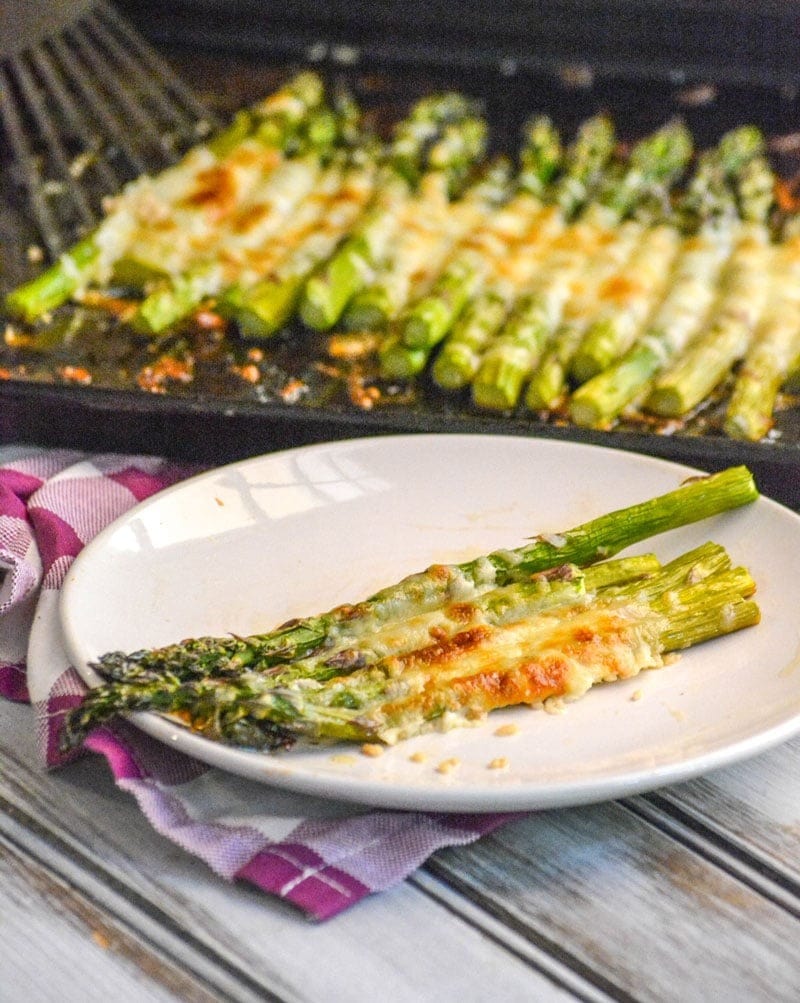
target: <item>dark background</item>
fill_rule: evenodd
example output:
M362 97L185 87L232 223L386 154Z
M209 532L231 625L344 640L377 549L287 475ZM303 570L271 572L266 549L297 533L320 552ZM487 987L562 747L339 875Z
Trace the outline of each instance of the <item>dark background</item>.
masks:
M753 0L641 0L594 3L589 0L487 0L394 0L349 0L261 2L254 0L178 0L155 4L145 0L118 0L118 4L150 38L164 44L193 44L257 53L293 50L299 54L316 42L363 47L390 60L438 60L444 63L513 62L524 68L549 69L569 62L602 73L710 79L715 82L743 82L793 86L800 78L800 4L792 0L778 3Z

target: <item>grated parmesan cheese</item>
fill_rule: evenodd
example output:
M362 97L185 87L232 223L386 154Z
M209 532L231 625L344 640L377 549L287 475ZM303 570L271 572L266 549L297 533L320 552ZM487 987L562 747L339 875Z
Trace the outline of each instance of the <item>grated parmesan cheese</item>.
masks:
M487 769L500 770L508 769L509 765L509 760L505 757L494 757L487 765Z
M436 768L436 772L447 775L452 772L460 766L460 760L454 757L451 757L440 762Z

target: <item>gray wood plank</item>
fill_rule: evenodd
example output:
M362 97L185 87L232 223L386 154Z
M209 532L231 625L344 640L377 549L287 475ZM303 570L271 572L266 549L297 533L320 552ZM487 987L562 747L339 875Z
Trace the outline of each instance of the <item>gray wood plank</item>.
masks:
M210 984L214 976L234 998L249 999L254 986L282 1000L358 1003L380 996L391 1003L415 1003L428 998L463 1003L488 999L562 1001L573 996L497 936L498 929L488 932L428 892L407 882L386 894L372 897L328 924L311 924L289 907L245 886L225 884L202 864L154 832L129 797L114 788L103 762L91 756L53 775L37 767L29 728L29 709L0 702L0 796L12 809L0 822L17 846L26 835L20 851L54 880L70 882L79 896L98 902L113 922L137 941L154 965L168 959L175 969L198 972ZM65 1003L77 1001L89 967L76 955L74 975L61 988ZM62 921L55 914L41 936L45 944L60 936ZM0 969L12 946L0 938Z
M209 992L194 979L146 949L99 906L18 852L15 847L0 838L0 883L4 889L1 924L3 946L2 980L0 984L0 1000L18 1003L23 1000L47 1001L68 999L64 987L73 986L87 1003L118 999L135 999L147 1003L214 1003L223 997ZM76 973L76 959L81 960Z
M503 829L475 846L441 851L429 867L531 941L545 945L612 995L644 1001L680 1000L684 1003L714 999L750 1001L757 999L796 1001L800 996L800 920L708 860L614 803L579 809L540 813Z
M659 798L714 835L723 837L728 846L762 866L772 869L784 883L800 890L800 739L795 739L759 756L684 784L659 792Z

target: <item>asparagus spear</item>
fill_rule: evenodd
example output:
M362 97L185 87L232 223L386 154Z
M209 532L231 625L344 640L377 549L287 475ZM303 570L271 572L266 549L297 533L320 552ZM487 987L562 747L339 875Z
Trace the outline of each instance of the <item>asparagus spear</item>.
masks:
M575 141L567 151L563 174L557 179L551 201L559 206L565 217L569 219L586 203L604 172L614 150L615 140L615 131L613 123L607 116L597 114L580 125Z
M498 410L510 409L516 405L526 377L539 360L550 335L556 328L569 292L569 276L562 272L552 275L548 271L543 282L537 284L536 290L524 295L516 302L508 319L483 356L472 384L472 400L480 408Z
M104 659L101 670L117 679L146 680L164 675L179 679L210 674L235 675L245 667L256 666L260 671L310 657L325 657L360 645L362 640L411 616L420 616L453 601L470 602L493 589L525 581L533 575L571 563L583 567L611 557L637 542L752 502L759 496L751 474L745 467L734 467L719 473L695 479L666 494L602 516L566 532L537 538L516 550L495 552L459 565L436 565L386 588L359 603L337 607L325 613L290 622L269 633L249 637L201 638L154 651L113 654Z
M415 104L408 115L394 127L391 145L391 159L393 167L406 181L411 188L416 188L422 176L429 168L450 170L447 165L454 158L450 155L441 158L446 148L441 145L445 130L454 125L479 118L480 113L478 104L457 91L425 96ZM456 134L448 133L450 144ZM449 146L449 154L458 152ZM460 150L461 141L455 144ZM458 183L454 174L453 184ZM444 158L445 166L441 165Z
M778 390L786 378L800 351L800 238L794 236L779 248L769 303L755 334L753 342L737 375L726 412L724 427L727 434L735 438L756 441L764 437L773 424L773 411Z
M690 238L685 244L672 277L670 288L642 337L619 359L574 390L569 403L570 418L577 424L586 427L602 427L610 424L643 389L652 376L684 347L702 324L713 302L721 269L730 252L731 237L728 232L705 234Z
M754 126L743 126L731 130L723 135L718 144L701 155L696 169L686 191L681 199L679 210L684 229L688 232L694 233L710 225L724 226L739 217L736 204L731 201L731 183L736 188L742 187L737 183L740 175L750 162L764 155L765 141L762 132Z
M413 107L409 115L395 126L373 204L361 224L324 267L307 282L300 305L301 318L310 327L322 330L329 329L338 321L350 300L371 281L385 260L401 226L403 209L419 186L424 172L433 169L454 175L446 183L448 190L454 186L461 172L459 151L452 146L439 147L444 130L475 115L474 105L459 94L445 93L424 98ZM449 158L442 156L447 150L453 155Z
M608 241L603 248L603 253L592 258L581 273L578 291L566 302L562 321L552 338L547 348L530 374L525 396L525 405L529 410L548 411L558 406L566 393L569 368L573 358L583 339L587 328L598 309L598 299L601 305L606 297L615 293L617 275L624 275L624 265L641 239L642 231L640 224L629 220L608 236Z
M227 191L231 209L208 220L206 239L202 239L196 227L188 227L188 244L180 249L180 241L175 241L171 281L159 283L140 305L133 322L143 331L157 334L177 322L207 298L219 295L242 275L251 259L286 225L296 207L312 192L324 166L338 149L363 149L369 141L360 132L358 111L349 100L340 97L335 107L311 111L302 124L292 149L293 156L282 160L272 172L258 172L258 158L251 158L246 166L257 171L254 183L238 197ZM149 236L146 243L147 256L165 259L169 258ZM164 241L175 234L163 234ZM136 256L133 249L125 258Z
M769 290L764 276L769 273L773 251L763 225L749 225L738 243L724 277L723 289L710 323L668 369L657 378L646 403L646 409L658 415L676 417L686 414L699 404L725 377L734 363L744 355L767 300Z
M284 133L279 142L268 122L258 129L253 137L242 142L219 167L205 173L196 189L157 219L140 228L115 266L114 279L124 285L146 289L157 281L162 288L166 281L179 281L204 258L225 257L230 242L233 219L253 201L254 189L262 188L285 161L313 151L327 163L335 150L361 148L363 140L360 109L346 93L335 96L333 104L310 109L296 127ZM183 282L183 290L192 290L199 282ZM269 144L262 137L271 136Z
M734 191L738 176L751 159L760 154L764 144L760 132L748 127L728 132L716 147L703 153L686 192L680 199L675 214L682 228L690 234L684 243L666 296L648 325L645 334L618 360L575 390L570 399L570 417L579 425L594 427L608 425L639 394L653 376L682 351L702 326L715 299L721 271L730 254L740 218Z
M435 359L431 370L434 381L442 388L448 390L458 390L470 384L478 370L484 350L500 330L507 316L513 293L510 288L488 288L477 295L467 306L463 315L456 323ZM408 375L413 375L424 368L429 354L424 350L417 350L421 358L408 367Z
M648 197L664 198L683 174L692 156L693 144L691 134L683 122L676 120L666 124L653 133L634 144L619 179L610 178L604 185L599 197L600 203L611 210L615 219L623 219Z
M441 352L434 369L434 377L444 388L455 389L470 381L479 366L480 351L498 329L491 322L500 315L499 301L504 300L509 308L521 289L531 281L536 272L542 251L549 247L550 239L583 204L598 184L613 152L614 140L613 126L605 116L596 116L585 121L565 154L563 172L544 193L544 200L552 205L550 211L541 216L534 232L527 238L520 241L505 255L490 244L491 251L495 254L493 283L480 307L487 306L489 322L482 322L476 310L469 310L465 324L457 327ZM433 329L433 338L424 334L389 338L381 355L382 373L389 376L408 377L422 370L440 332Z
M552 257L529 295L524 297L504 331L492 344L473 382L473 399L479 407L507 410L517 403L525 380L542 360L542 352L558 327L575 283L593 252L571 242ZM600 181L598 190L582 214L582 224L576 232L594 229L601 234L638 208L642 201L657 194L662 197L683 172L691 154L691 138L683 123L672 122L637 142L625 163L613 162ZM661 278L677 243L677 237L670 228L645 234L642 245L629 263L627 281L616 283L615 305L605 309L616 313L615 333L620 337L632 331L655 291L654 273ZM558 351L543 362L545 369L552 375L569 361L573 344L578 341L578 326L572 325L560 333ZM620 300L627 300L623 318ZM558 355L563 355L563 362L554 363ZM592 336L591 328L583 341Z
M758 607L749 598L756 586L743 569L707 575L686 585L686 557L677 578L671 566L649 580L647 592L620 592L615 598L578 598L495 623L469 624L446 639L426 640L422 647L399 654L393 653L373 664L320 682L301 677L278 684L262 673L246 671L231 679L207 678L162 685L112 684L93 691L67 719L65 743L76 746L89 729L121 710L153 708L178 714L196 730L212 739L264 748L282 747L294 738L396 741L417 734L447 714L446 725L475 720L495 708L522 703L536 704L552 697L579 698L595 683L630 677L647 668L660 667L665 652L684 648L759 622Z
M566 565L525 581L494 589L470 602L447 603L438 609L380 626L354 646L338 646L313 656L274 666L260 662L255 645L233 656L217 644L217 661L209 657L200 663L186 661L183 650L186 643L149 653L143 666L139 653L129 655L115 651L103 656L94 667L113 684L115 693L124 692L126 701L135 700L138 709L146 709L148 696L166 688L174 690L188 680L212 677L234 680L242 671L264 673L273 689L300 680L320 682L343 677L392 655L403 655L429 643L432 637L443 640L470 626L487 625L497 626L562 605L588 601L596 594L613 594L632 581L642 583L661 569L654 554L603 562L583 571L574 566ZM715 555L697 560L695 569L722 565L722 558Z
M246 279L228 289L218 303L218 308L224 316L235 319L242 333L252 338L269 338L286 323L294 311L305 282L319 264L328 259L345 235L349 232L368 202L374 189L375 163L369 160L364 164L345 169L332 168L330 194L318 191L323 200L316 218L309 227L296 215L294 232L284 231L280 239L288 244L288 253L275 261L276 247L268 248L254 271L267 276L250 285ZM308 212L313 213L316 207L311 203Z
M519 298L501 330L488 347L472 382L472 396L474 404L483 408L501 410L513 408L517 404L525 381L542 361L542 354L568 311L575 314L575 305L570 302L582 273L597 254L602 254L605 268L608 262L625 253L627 234L622 246L614 251L610 250L615 235L603 229L598 229L588 223L572 227L565 237L565 246L555 241L547 264L536 277L529 292ZM561 329L556 350L560 353L566 349L568 340ZM571 356L571 348L564 356L564 366ZM577 324L573 324L572 331L582 330Z
M519 155L520 168L518 182L519 190L542 200L549 186L558 173L562 166L564 155L560 136L551 119L545 115L537 115L527 119L522 128L522 137Z
M218 295L231 285L246 267L249 254L258 250L287 223L294 209L311 193L321 176L320 157L313 155L295 160L288 160L267 178L226 229L224 249L216 248L211 257L203 257L167 285L160 285L141 302L134 318L134 325L150 334L161 333L188 314L204 300Z
M728 278L725 294L716 305L711 323L656 381L646 403L647 409L657 414L672 417L685 415L700 403L727 376L734 364L746 354L756 326L765 307L769 291L765 277L770 273L774 254L767 222L774 202L775 175L764 157L758 156L751 159L743 166L736 179L737 198L741 215L745 221L744 238L737 248L736 261Z
M571 376L578 383L582 383L603 370L632 346L648 316L667 288L673 264L679 253L680 235L672 225L662 225L648 230L626 268L626 282L620 284L616 292L615 302L607 305L591 323L571 365Z
M648 233L627 267L626 283L619 284L614 302L607 304L589 327L571 366L571 374L579 382L583 382L604 368L631 345L647 315L665 287L669 270L677 253L679 240L672 216ZM683 123L671 122L633 146L629 162L619 183L607 185L600 201L622 218L655 193L664 201L673 185L684 173L692 153L692 138Z
M375 203L362 223L318 273L312 276L306 284L299 307L301 319L309 327L319 330L328 330L338 321L350 300L369 280L384 259L391 241L395 239L400 225L402 210L410 198L410 191L402 178L398 177L378 183Z
M206 657L201 661L186 661L187 645L196 652L199 641L189 641L153 652L112 652L102 657L94 667L114 686L101 700L107 708L110 700L123 699L127 708L147 709L150 696L162 701L164 689L174 691L188 680L212 677L233 680L244 671L266 673L273 689L301 679L321 682L346 675L391 655L403 655L425 645L434 636L441 640L469 627L484 624L499 626L558 606L590 601L595 595L614 596L631 594L631 585L637 596L651 600L660 592L653 584L662 569L653 554L602 562L583 570L569 564L519 583L497 588L468 603L446 604L435 611L379 627L357 648L339 647L319 655L276 666L259 662L256 644L232 654L221 642L206 645ZM689 581L696 582L730 568L730 560L723 547L708 543L668 566L669 578L664 578L662 588L676 589Z
M566 371L581 343L585 332L586 322L595 309L589 295L581 299L579 308L580 320L564 326L558 335L551 351L547 352L531 378L526 395L526 405L533 410L550 410L562 400L566 389ZM617 283L613 278L601 283L601 291L613 291ZM731 316L730 332L741 329L741 325ZM756 228L764 243L767 239L766 228ZM742 270L743 281L753 277L747 268ZM761 302L761 291L758 292L755 303L749 304L750 309ZM759 158L759 170L767 170L765 162ZM752 160L747 160L742 171L747 171ZM623 270L618 277L624 282L626 277Z
M452 177L443 171L433 184L422 183L419 194L406 206L395 246L389 260L372 281L351 300L344 315L344 324L351 329L383 327L397 319L410 301L425 292L444 264L453 246L464 235L486 220L490 212L504 196L508 180L508 164L502 160L489 167L488 175L459 198L453 198ZM484 138L466 143L473 162L482 154ZM457 156L452 160L442 161L458 167L465 157ZM442 156L451 156L450 146L458 154L459 148L454 144L448 144ZM468 121L459 128L465 130L473 128L473 123Z
M364 672L365 693L359 693L359 678L330 682L311 703L328 707L347 693L354 712L346 718L357 740L377 740L392 743L427 730L446 714L445 727L477 720L488 711L517 704L538 704L550 698L577 699L598 683L634 677L644 669L661 667L664 655L759 623L759 609L748 597L753 591L752 579L737 572L678 589L647 603L637 596L562 607L476 635L468 630L439 646L431 646ZM327 726L298 731L303 737L325 738ZM387 676L400 665L398 685L390 686ZM381 668L385 672L383 688L377 675ZM224 740L224 729L213 736ZM338 737L338 729L332 729L331 737Z
M450 331L433 363L432 377L443 389L457 390L470 383L478 370L484 351L501 329L514 303L531 281L555 242L565 232L564 218L557 206L548 206L535 219L531 230L516 244L509 255L499 254L492 264L493 275L486 285L469 303ZM398 338L396 367L402 376L412 376L422 371L430 356L430 349L411 349ZM408 361L401 361L404 352Z
M680 555L667 564L653 570L644 575L624 581L611 581L602 591L603 597L635 597L647 602L652 602L662 595L668 596L674 590L703 582L711 578L720 580L723 574L734 569L730 556L723 546L713 541L708 541ZM736 569L738 579L740 569ZM742 594L750 594L745 590Z
M475 296L455 323L434 363L433 378L445 389L457 389L471 381L477 371L486 346L492 342L508 318L510 309L538 269L544 256L550 251L564 229L564 219L556 207L549 207L536 216L528 233L516 242L510 255L504 256L501 250L492 265L495 275L489 286ZM381 374L385 378L408 379L418 375L428 363L434 345L411 346L405 341L402 330L395 329L386 337L379 351ZM484 233L477 238L482 241L486 236L491 244L493 235Z
M514 243L523 239L540 212L542 199L561 159L560 139L549 118L538 117L526 124L517 181L517 195L495 213L491 214L482 227L467 236L455 252L453 258L430 292L411 307L402 324L402 341L411 348L430 349L442 340L466 305L483 286L490 272L493 261L510 252Z
M325 91L317 74L303 73L290 80L285 86L253 107L239 114L229 128L208 142L194 148L176 165L153 177L143 177L132 182L113 200L109 211L96 229L63 255L38 277L10 292L6 298L6 307L13 316L32 322L59 306L91 283L105 281L128 246L136 230L143 204L151 214L153 205L171 205L194 190L203 171L213 170L223 158L229 158L241 143L258 134L263 147L281 148L308 112L322 103Z
M635 582L639 584L660 570L660 564L653 553L606 561L582 570L573 564L565 564L483 592L468 601L449 601L431 610L379 623L375 629L314 655L268 669L276 686L300 678L328 679L373 664L382 658L407 652L425 644L433 637L444 640L470 624L498 625L559 605L580 601L595 594L610 592ZM258 661L248 665L248 669L259 669Z

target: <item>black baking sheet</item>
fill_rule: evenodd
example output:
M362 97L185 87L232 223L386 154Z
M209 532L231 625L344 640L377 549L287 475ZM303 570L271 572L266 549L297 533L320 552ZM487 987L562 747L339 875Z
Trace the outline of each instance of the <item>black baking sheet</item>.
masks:
M745 462L756 472L763 491L794 507L800 506L800 411L792 406L779 413L773 438L757 444L734 442L715 431L713 407L683 429L653 430L638 424L605 432L584 430L558 420L543 421L532 415L487 415L474 412L464 397L449 398L421 381L409 396L400 390L370 411L351 403L341 380L328 385L314 364L324 357L323 341L300 330L288 330L266 348L266 371L274 360L272 383L255 387L212 378L154 393L140 389L132 375L127 381L118 364L94 364L102 353L97 342L77 345L77 362L92 361L93 383L85 386L63 380L63 370L70 353L30 357L25 377L0 381L0 439L99 450L120 450L169 455L199 463L221 463L257 453L315 441L400 432L471 432L539 436L600 444L672 459L710 470ZM800 125L800 101L789 85L712 82L682 74L646 77L622 67L617 74L576 73L573 64L528 73L508 64L493 67L426 64L405 75L399 65L367 60L362 51L355 65L329 51L318 65L328 75L345 78L380 117L397 118L413 98L434 88L457 87L484 99L496 147L512 144L522 118L535 111L548 111L567 129L601 108L613 114L623 135L633 138L680 112L701 144L711 143L723 130L746 121L761 125L772 139L781 170L792 174L798 153L792 137ZM164 50L177 71L221 114L271 89L288 72L303 64L225 48L222 52L209 48L189 53L180 46ZM6 288L34 270L25 252L35 238L7 172L0 182L0 235L5 253L0 282ZM295 376L309 377L311 390L291 404L282 399L279 389ZM0 350L0 368L20 358L18 350Z

